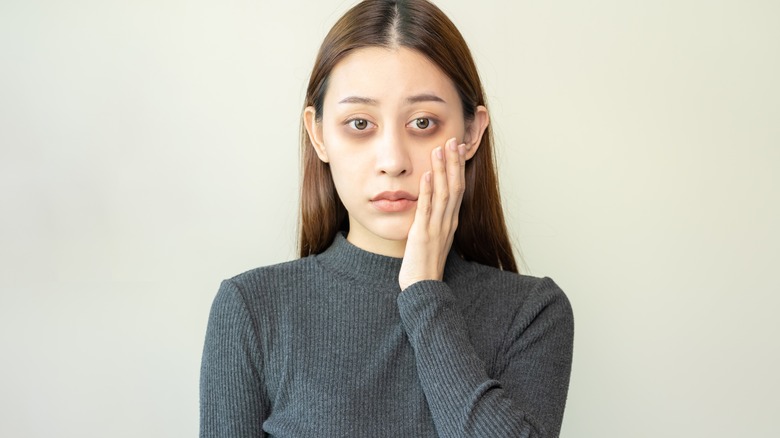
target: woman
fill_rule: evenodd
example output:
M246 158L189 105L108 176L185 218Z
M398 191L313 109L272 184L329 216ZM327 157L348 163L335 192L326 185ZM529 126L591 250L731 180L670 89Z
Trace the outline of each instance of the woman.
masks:
M569 380L573 333L572 313L564 293L550 280L518 275L500 206L487 111L478 75L469 50L456 28L438 8L423 0L398 1L365 0L347 12L325 37L311 76L303 112L300 260L252 270L224 282L213 303L204 350L201 381L201 437L297 436L415 436L550 437L559 434Z

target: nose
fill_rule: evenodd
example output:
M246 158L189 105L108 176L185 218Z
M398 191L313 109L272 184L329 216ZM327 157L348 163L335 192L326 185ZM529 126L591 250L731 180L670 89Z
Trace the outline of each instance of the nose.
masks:
M400 176L411 172L411 159L408 152L409 152L401 134L391 129L385 129L376 141L376 167L377 173L384 174L391 176Z

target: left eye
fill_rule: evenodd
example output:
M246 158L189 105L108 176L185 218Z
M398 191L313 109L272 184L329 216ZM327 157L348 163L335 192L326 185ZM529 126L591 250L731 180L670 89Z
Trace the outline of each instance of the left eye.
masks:
M412 121L413 126L417 128L417 129L424 130L428 129L433 123L432 119L426 118L418 118Z

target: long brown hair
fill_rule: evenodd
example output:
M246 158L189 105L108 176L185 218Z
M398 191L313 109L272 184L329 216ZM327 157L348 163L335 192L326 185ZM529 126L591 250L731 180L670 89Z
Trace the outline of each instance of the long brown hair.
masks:
M308 84L304 107L314 106L317 121L321 121L324 99L330 73L342 58L353 50L366 47L407 47L424 54L451 79L459 93L466 123L473 121L477 106L486 104L480 79L470 51L459 31L440 9L426 0L365 0L355 6L339 19L325 38L320 49ZM504 219L498 187L492 143L492 130L488 127L474 156L466 164L465 172L466 186L452 248L464 259L510 271L518 272ZM322 162L317 156L303 125L301 131L302 175L299 248L301 257L320 253L327 249L339 230L348 231L349 226L347 212L336 191L328 164Z

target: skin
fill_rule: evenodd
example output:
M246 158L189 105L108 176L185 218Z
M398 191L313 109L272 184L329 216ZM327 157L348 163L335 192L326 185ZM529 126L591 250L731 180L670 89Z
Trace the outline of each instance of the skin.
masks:
M465 162L474 156L489 122L487 108L478 106L473 120L466 122L458 93L452 81L434 64L419 52L403 47L389 49L372 47L357 50L342 59L332 70L324 100L322 119L317 122L313 106L304 110L304 125L318 157L330 166L337 191L348 212L350 228L347 240L364 250L384 255L404 258L398 280L402 290L420 280L442 280L445 261L452 244L465 185ZM409 208L394 212L381 211L371 199L386 191L404 191L410 195Z

